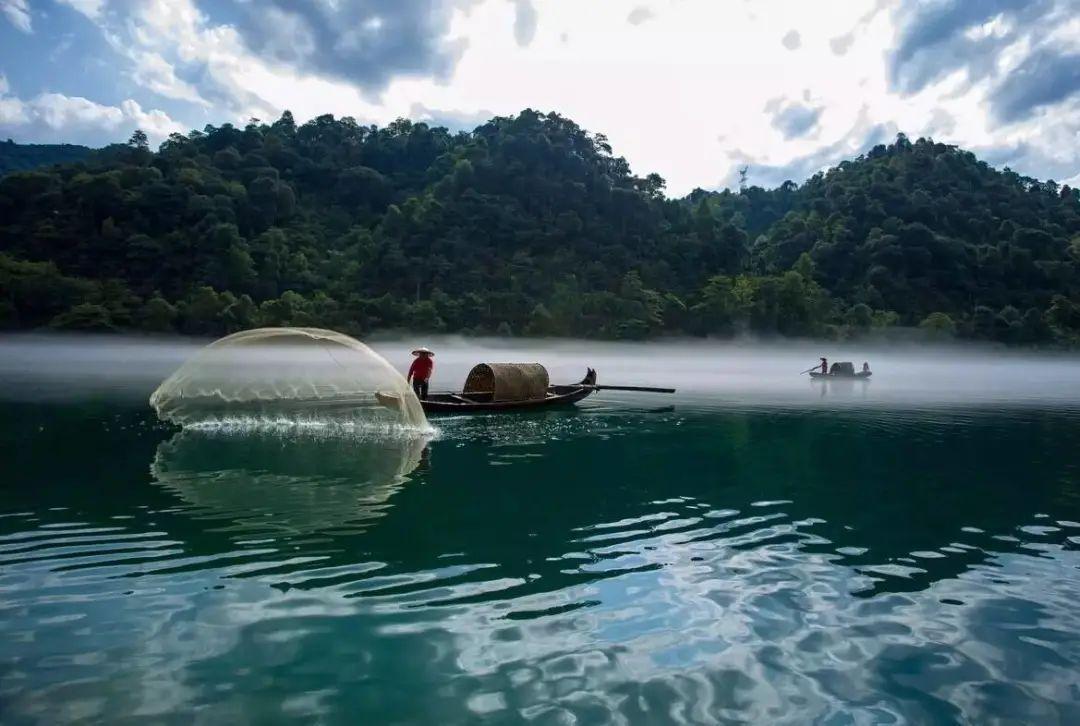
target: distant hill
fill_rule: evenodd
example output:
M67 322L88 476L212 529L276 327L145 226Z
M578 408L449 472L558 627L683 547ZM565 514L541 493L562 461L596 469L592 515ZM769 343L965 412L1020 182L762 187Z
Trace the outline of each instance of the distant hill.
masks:
M18 144L10 139L4 142L0 142L0 176L13 171L32 169L39 167L75 162L86 158L93 150L85 146L69 144Z
M513 117L498 117L465 134L402 119L380 128L326 115L297 126L288 112L272 123L213 127L170 138L154 153L142 135L95 152L77 164L17 172L0 178L0 327L137 328L211 335L259 325L318 325L356 334L387 328L438 331L638 339L665 334L856 337L918 334L1030 344L1080 344L1080 191L993 168L961 148L904 136L797 184L666 197L662 177L635 175L602 135L589 133L563 116L526 110Z

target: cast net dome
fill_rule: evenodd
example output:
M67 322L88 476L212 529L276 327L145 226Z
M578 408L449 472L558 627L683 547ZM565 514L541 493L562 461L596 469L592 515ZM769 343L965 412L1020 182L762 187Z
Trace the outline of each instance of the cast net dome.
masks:
M428 429L421 404L401 374L379 355L359 341L341 333L313 328L261 328L232 334L206 346L160 385L149 400L160 418L183 425L201 423L263 421L283 423L314 420L353 423L379 429L398 427Z

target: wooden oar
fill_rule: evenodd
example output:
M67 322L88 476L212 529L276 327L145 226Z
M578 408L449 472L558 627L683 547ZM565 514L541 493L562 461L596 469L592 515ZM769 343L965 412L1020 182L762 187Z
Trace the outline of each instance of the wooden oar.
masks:
M801 375L812 372L820 368L820 364L816 365L810 369L806 370L799 374Z
M675 393L677 389L671 388L645 387L637 386L617 386L589 384L582 384L581 388L591 388L595 390L608 390L631 391L661 393Z

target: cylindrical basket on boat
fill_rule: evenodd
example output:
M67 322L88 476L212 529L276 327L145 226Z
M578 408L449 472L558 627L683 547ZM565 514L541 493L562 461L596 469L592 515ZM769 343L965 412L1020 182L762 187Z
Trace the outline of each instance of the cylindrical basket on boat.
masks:
M518 401L542 399L546 396L549 385L548 371L539 363L482 363L473 367L465 381L463 395L491 393L493 401Z

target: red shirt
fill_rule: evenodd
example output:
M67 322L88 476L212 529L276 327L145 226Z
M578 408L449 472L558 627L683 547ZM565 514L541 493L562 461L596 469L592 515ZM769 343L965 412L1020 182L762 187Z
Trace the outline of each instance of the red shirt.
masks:
M425 381L429 380L434 366L433 357L422 355L416 357L409 369L407 378L421 381Z

